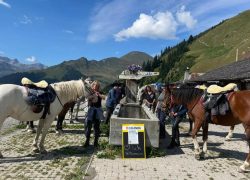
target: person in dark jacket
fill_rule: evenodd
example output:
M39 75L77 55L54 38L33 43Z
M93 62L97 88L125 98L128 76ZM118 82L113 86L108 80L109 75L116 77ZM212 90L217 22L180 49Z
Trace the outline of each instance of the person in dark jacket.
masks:
M118 102L118 82L117 84L116 82L112 84L113 88L109 90L109 91L106 102L106 114L105 123L108 124L110 120L110 118L114 110L114 109Z
M93 90L95 94L96 97L97 95L97 103L95 100L96 98L89 98L88 107L87 117L85 123L85 130L86 140L84 146L85 147L89 146L91 130L92 129L92 125L94 125L94 131L95 135L94 144L95 147L98 146L98 141L100 134L100 121L104 118L103 116L103 112L101 104L103 98L104 100L105 98L105 96L100 93L100 84L98 81L94 81L91 85L91 87Z
M180 139L179 124L185 116L187 112L187 110L185 106L181 105L174 105L171 110L170 115L172 122L172 136L171 141L167 148L170 149L171 149L177 146L177 147L180 146Z

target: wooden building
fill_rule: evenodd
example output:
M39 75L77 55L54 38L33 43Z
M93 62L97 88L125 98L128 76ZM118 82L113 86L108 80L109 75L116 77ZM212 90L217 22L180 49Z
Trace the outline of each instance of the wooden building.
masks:
M246 89L250 89L250 59L244 59L246 60L241 60L224 66L213 70L209 71L203 75L195 77L196 78L192 78L186 83L209 84L217 84L223 86L229 83L236 83L241 90Z

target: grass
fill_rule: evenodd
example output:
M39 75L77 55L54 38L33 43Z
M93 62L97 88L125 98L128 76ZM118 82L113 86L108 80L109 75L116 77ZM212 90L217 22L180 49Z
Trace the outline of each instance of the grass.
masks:
M16 125L11 128L5 130L0 133L0 135L3 135L1 136L6 135L12 133L17 130L20 129L25 129L26 127L26 125L24 124L18 124L20 125Z
M77 163L76 166L76 167L73 171L66 175L65 174L65 178L64 176L65 180L82 180L83 178L83 176L87 176L88 175L84 174L85 170L86 167L88 162L89 162L90 156L85 156L81 158L80 158Z
M166 155L166 151L163 149L152 147L147 147L146 152L147 158L162 157Z
M99 142L98 152L99 151L97 154L97 158L114 159L117 157L121 157L121 153L122 151L120 146L114 146L109 144L108 141L104 140L103 140Z
M104 140L102 140L99 144L98 152L97 154L97 158L112 159L114 159L118 157L121 157L122 151L122 147L120 146L116 146L108 144L108 141ZM146 156L147 158L162 157L166 155L166 151L163 149L156 148L152 147L147 147L146 150Z

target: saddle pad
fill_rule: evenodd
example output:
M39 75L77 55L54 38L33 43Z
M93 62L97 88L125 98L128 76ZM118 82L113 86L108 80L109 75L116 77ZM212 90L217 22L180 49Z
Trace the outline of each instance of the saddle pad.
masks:
M36 83L33 82L29 79L25 77L23 79L22 77L21 83L24 85L35 85L36 87L43 88L47 88L48 87L48 83L44 80L41 81Z
M207 92L211 94L216 94L226 92L233 90L237 88L237 85L234 83L229 83L229 84L223 87L216 85L211 85L207 88Z

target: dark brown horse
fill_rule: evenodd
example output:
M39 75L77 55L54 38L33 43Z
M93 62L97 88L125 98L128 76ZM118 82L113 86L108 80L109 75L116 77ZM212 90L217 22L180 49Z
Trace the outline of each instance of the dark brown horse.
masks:
M177 104L181 104L185 105L188 109L188 114L190 118L194 121L194 127L192 132L192 136L195 150L195 157L199 157L207 152L207 141L208 127L208 123L203 123L207 121L205 121L205 110L202 101L203 90L198 89L193 87L190 87L186 85L183 85L179 88L175 88L172 92L173 102ZM245 90L243 91L237 91L232 93L229 98L229 104L231 111L225 115L211 116L211 119L214 124L226 126L233 126L242 123L245 128L246 138L250 147L250 90ZM199 145L196 137L197 133L202 126L203 128L203 139L204 143L202 152L200 150ZM246 172L250 172L250 149L248 155L244 163L240 166L240 170Z

